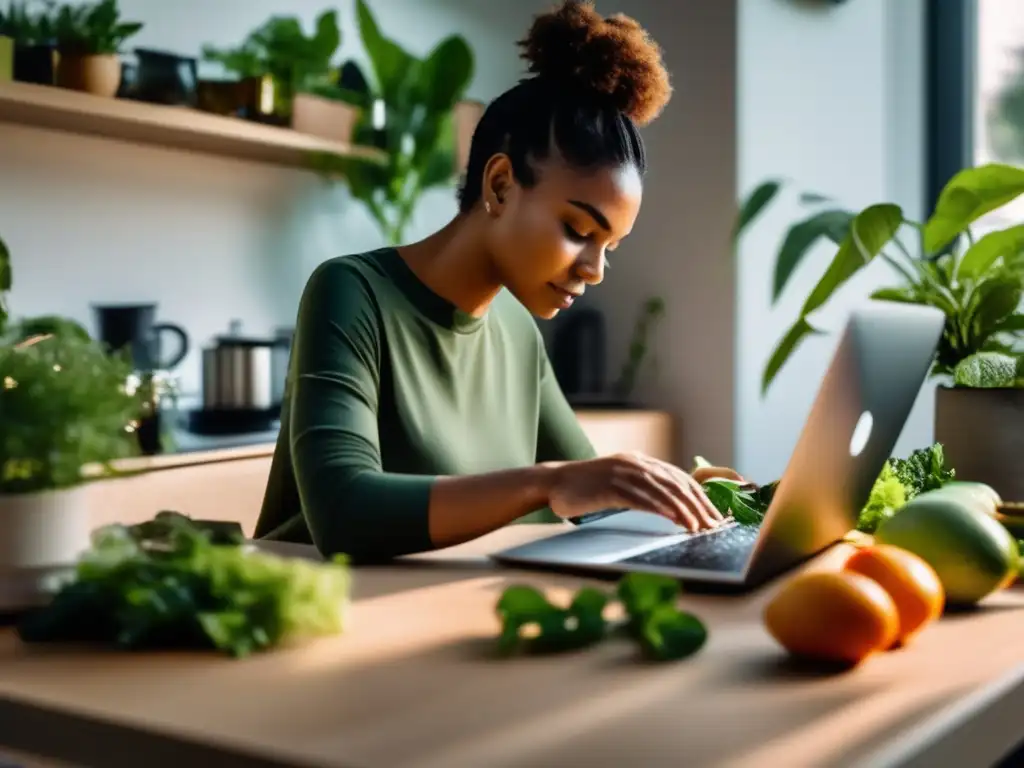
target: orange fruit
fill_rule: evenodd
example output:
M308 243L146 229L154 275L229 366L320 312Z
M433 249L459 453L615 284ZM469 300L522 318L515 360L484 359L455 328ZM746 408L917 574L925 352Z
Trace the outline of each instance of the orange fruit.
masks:
M879 583L858 572L840 571L800 573L790 578L771 599L765 609L764 621L769 634L792 655L811 659L851 664L857 664L870 655L890 648L899 632L899 616L894 600Z
M945 595L942 583L936 571L922 558L907 550L891 545L875 545L858 550L845 563L845 570L861 574L875 581L885 589L893 599L899 616L899 630L895 645L905 645L916 634L942 614L945 601Z

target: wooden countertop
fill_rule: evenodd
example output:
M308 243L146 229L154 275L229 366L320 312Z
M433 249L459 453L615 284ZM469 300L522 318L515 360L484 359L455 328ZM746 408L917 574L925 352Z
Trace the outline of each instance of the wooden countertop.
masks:
M421 768L670 765L714 766L907 765L932 767L989 765L1024 737L1020 714L1024 709L1024 589L1008 589L974 613L946 617L906 649L875 657L854 671L841 674L802 671L789 664L761 626L761 611L774 586L744 597L686 595L684 604L709 624L709 643L692 659L662 665L640 664L628 643L610 642L583 652L558 657L495 659L490 656L497 627L494 605L502 589L512 583L533 583L562 598L583 579L500 569L483 557L498 547L556 532L556 526L512 526L468 545L418 558L403 566L357 570L351 625L345 635L238 661L200 654L118 654L23 647L9 630L0 631L0 744L81 765L126 766L397 766ZM808 566L825 567L845 553L839 546ZM309 548L278 544L278 551L313 557Z
M114 462L115 467L124 472L135 473L221 462L272 456L276 445L277 430L250 435L238 435L219 438L194 435L179 431L175 431L175 438L181 447L173 452L128 458ZM636 409L581 409L574 411L592 438L602 449L616 444L631 445L637 441L635 433L655 430L655 445L646 445L651 439L640 439L647 451L670 453L669 438L662 435L659 429L667 434L671 428L671 417L663 411Z

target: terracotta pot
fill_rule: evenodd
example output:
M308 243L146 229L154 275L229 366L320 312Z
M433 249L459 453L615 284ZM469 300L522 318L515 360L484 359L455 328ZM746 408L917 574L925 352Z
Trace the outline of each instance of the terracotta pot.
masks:
M1005 501L1024 501L1024 389L978 389L939 387L936 391L935 420L935 440L943 444L947 463L956 471L956 479L986 483L996 490Z
M89 547L92 527L87 486L80 486L73 489L14 495L0 495L0 517L3 521L3 534L0 538L0 612L12 612L28 609L45 602L51 594L53 580L68 572L75 564L80 554Z
M60 52L57 63L56 84L61 87L110 98L115 96L120 85L122 74L121 62L117 54L77 54Z
M299 93L294 98L292 106L291 127L296 131L328 140L346 144L351 142L355 124L359 114L358 108L350 104L305 93Z

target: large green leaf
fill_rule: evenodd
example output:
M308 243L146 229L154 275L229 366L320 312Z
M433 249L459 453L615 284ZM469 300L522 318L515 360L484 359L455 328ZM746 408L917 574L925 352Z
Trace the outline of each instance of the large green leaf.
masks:
M741 205L733 236L735 241L743 231L775 197L781 189L781 182L777 180L768 180L756 187Z
M406 104L409 100L409 93L416 81L416 71L420 64L419 60L406 51L395 42L383 36L365 0L357 0L357 15L361 38L373 68L378 93L390 107Z
M806 316L826 303L837 289L871 261L893 238L904 221L902 211L898 205L886 203L870 206L859 213L851 223L849 232L827 270L806 300L801 312L801 316Z
M906 286L904 287L886 287L875 290L870 296L872 300L896 302L901 303L919 304L923 302L914 287Z
M993 333L1000 333L1009 332L1013 333L1024 332L1024 314L1016 313L1005 318L995 325L993 329Z
M986 214L1012 201L1024 192L1024 169L1002 164L988 164L962 170L949 181L939 196L934 212L924 227L924 247L927 253L939 252L963 232L972 223Z
M815 242L820 238L824 237L839 245L847 236L854 216L851 212L834 209L820 212L794 225L788 232L781 247L776 260L772 298L773 303L777 301L791 276Z
M1022 296L1021 277L1010 274L999 274L990 277L979 284L972 295L966 320L970 335L969 344L978 345L988 337L1000 323L1015 312L1020 304Z
M801 317L786 333L773 352L765 368L762 378L762 395L766 393L772 382L785 363L807 336L821 334L820 330L810 325L805 318Z
M437 113L451 110L463 96L471 81L474 73L474 58L471 50L465 39L458 35L452 35L437 45L424 61L418 72L418 98L428 111Z
M316 21L316 30L312 42L312 49L311 55L314 59L329 61L341 44L341 34L338 22L338 15L335 9L323 11Z
M957 274L959 279L977 279L988 270L1002 257L1015 257L1024 250L1024 225L1018 225L1010 228L989 233L984 236L965 252L960 262Z

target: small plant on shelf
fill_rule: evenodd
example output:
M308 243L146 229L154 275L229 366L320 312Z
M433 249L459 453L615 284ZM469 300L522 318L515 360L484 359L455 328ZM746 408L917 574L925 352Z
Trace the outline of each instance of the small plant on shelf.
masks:
M203 46L202 53L206 60L218 63L241 80L268 78L273 85L274 97L273 115L278 122L287 122L295 94L331 80L332 60L341 43L341 34L336 10L325 10L316 18L313 35L306 35L299 19L294 16L273 15L250 33L238 47L222 48L211 45Z
M357 0L358 29L371 66L369 75L354 61L347 61L341 68L335 96L360 108L360 115L354 130L354 144L383 148L388 159L382 163L364 159L319 155L312 161L325 173L341 172L354 198L364 204L389 244L400 245L422 194L428 189L454 185L456 170L453 108L463 98L474 72L474 58L466 39L456 34L443 39L425 58L419 59L383 34L364 0Z
M53 37L52 21L48 11L49 3L29 2L25 0L11 0L6 11L0 9L0 36L8 37L17 45L45 45L51 42ZM32 9L41 7L39 11L33 13Z
M138 33L143 27L142 22L122 21L117 0L99 0L92 3L61 5L54 10L52 25L59 53L56 77L57 85L98 95L114 97L121 83L121 63L119 57L124 42Z

